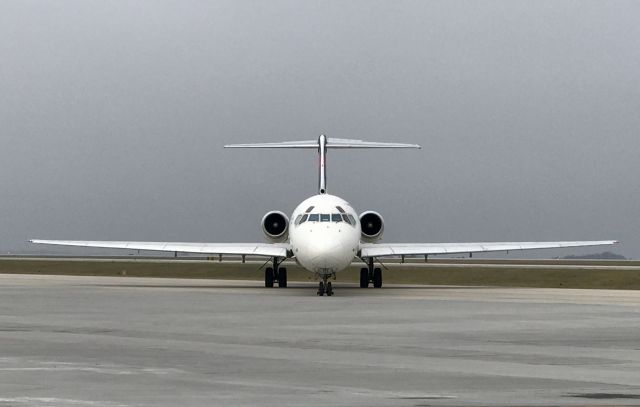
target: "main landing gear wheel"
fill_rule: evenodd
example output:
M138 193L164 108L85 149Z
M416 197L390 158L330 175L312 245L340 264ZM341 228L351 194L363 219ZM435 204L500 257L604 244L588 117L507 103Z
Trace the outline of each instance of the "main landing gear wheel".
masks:
M323 281L319 282L319 286L317 294L319 296L323 296L325 292L325 286Z
M365 260L368 268L362 268L360 274L360 287L365 288L369 286L369 282L373 282L373 288L382 288L382 269L374 267L374 257L370 257Z
M285 268L280 268L278 272L278 286L281 287L287 287L287 269Z
M332 286L331 282L327 282L326 287L326 295L328 296L332 296L333 294Z
M274 286L274 272L273 268L269 267L268 266L265 270L265 287L266 287L270 288Z
M283 267L279 267L283 260L279 261L282 258L274 257L272 260L272 267L265 268L265 287L270 288L274 287L274 283L277 282L279 287L287 287L287 270Z
M361 268L360 273L360 288L367 288L369 285L369 272L367 268Z
M380 268L374 268L373 273L373 284L374 288L381 288L382 286L382 272Z

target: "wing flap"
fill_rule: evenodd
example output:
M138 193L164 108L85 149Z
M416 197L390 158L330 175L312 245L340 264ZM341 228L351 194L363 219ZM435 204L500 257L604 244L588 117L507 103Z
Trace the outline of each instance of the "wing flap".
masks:
M605 240L603 241L568 241L546 242L489 242L467 243L452 243L398 244L379 244L373 243L361 245L361 257L378 257L402 255L428 255L445 254L468 253L524 250L543 249L608 245L619 243L615 240Z
M198 243L176 242L150 242L128 241L82 241L60 240L48 240L34 239L29 242L39 244L67 246L139 250L192 253L209 254L248 255L274 257L287 257L287 252L288 244L284 243L276 243L272 244L264 243Z

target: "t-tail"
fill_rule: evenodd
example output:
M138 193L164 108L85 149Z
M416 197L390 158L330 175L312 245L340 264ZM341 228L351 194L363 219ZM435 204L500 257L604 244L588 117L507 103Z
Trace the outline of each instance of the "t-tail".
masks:
M306 149L317 149L319 156L319 177L318 190L319 194L324 194L327 192L326 161L327 149L347 149L370 148L416 148L420 150L421 146L414 144L379 142L370 142L359 140L333 138L329 138L324 135L320 135L317 140L312 140L285 142L261 143L237 144L225 145L225 148L283 148Z

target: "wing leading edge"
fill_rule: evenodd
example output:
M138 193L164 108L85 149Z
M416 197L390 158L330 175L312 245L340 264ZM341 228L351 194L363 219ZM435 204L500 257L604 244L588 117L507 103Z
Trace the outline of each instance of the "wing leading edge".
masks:
M467 243L426 243L422 244L408 243L385 244L371 243L361 243L360 257L379 257L403 255L427 255L507 251L609 245L619 243L615 240L605 240L603 241L569 241L547 242L489 242ZM288 243L202 243L168 242L112 241L83 241L49 240L34 239L28 242L36 244L117 249L141 250L209 254L246 255L273 257L287 257Z
M277 243L272 244L264 243L195 243L173 242L150 242L128 241L78 241L56 240L45 240L36 239L28 241L37 244L84 247L157 251L209 254L244 255L275 257L287 257L287 250L288 246L285 242L281 244Z
M484 252L507 251L541 249L611 245L619 242L615 240L606 240L602 241L568 241L546 242L489 242L467 243L443 243L407 244L400 243L396 244L385 244L369 243L361 244L361 257L378 257L402 255L429 255Z

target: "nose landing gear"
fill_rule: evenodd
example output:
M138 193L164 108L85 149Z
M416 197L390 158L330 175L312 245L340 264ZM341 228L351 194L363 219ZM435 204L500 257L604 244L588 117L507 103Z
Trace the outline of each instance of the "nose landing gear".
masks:
M328 281L330 275L322 275L322 277L321 275L322 281L319 282L319 287L317 293L318 296L323 296L325 293L328 297L333 295L332 283Z

